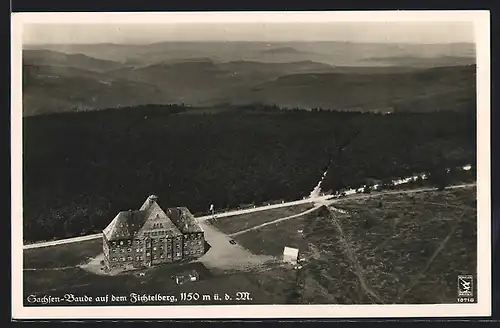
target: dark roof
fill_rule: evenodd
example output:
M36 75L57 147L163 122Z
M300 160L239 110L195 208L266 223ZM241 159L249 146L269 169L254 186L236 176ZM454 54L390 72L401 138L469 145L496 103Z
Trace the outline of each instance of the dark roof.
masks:
M170 235L180 235L180 231L155 201L154 201L144 210L145 214L145 219L143 224L138 233L139 234L149 231L162 230L171 231Z
M131 218L130 212L126 211L120 211L107 227L103 230L103 234L104 234L107 240L130 239L132 234L130 227L130 216Z
M111 222L103 231L103 233L108 241L117 240L130 239L136 237L142 237L144 232L157 231L164 231L167 236L174 236L181 235L181 232L160 207L156 202L156 197L150 195L139 211L133 210L119 212L115 218Z
M179 229L183 233L203 232L203 230L200 226L191 212L185 207L177 207L173 208L167 208L167 214L172 221Z

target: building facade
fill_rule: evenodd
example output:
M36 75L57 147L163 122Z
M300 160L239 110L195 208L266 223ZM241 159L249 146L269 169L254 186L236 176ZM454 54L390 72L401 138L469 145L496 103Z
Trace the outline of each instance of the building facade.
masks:
M168 208L166 212L158 205L156 196L150 195L139 210L121 211L103 231L103 250L105 264L110 268L136 268L153 266L165 263L170 263L188 259L195 259L205 254L205 243L204 232L188 209L184 207Z

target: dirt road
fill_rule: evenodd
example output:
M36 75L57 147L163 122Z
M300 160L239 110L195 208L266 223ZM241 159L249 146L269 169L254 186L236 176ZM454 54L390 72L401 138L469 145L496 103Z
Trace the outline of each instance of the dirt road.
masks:
M208 268L214 270L218 270L226 272L234 270L243 271L257 268L268 263L276 262L276 258L269 256L262 256L253 254L238 244L230 244L231 237L218 230L206 221L200 221L200 225L204 229L206 242L212 246L205 255L197 260L202 263Z

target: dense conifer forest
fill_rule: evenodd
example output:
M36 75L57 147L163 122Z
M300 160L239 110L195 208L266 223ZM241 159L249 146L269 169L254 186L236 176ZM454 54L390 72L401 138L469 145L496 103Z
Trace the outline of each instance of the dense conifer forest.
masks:
M186 206L194 213L205 213L212 203L217 210L277 200L296 200L308 195L328 168L328 173L323 184L323 190L336 190L365 183L366 179L384 180L413 173L438 171L448 167L475 163L476 146L475 109L465 112L394 113L389 115L370 113L336 112L317 109L310 111L254 106L200 110L177 105L163 106L153 105L88 112L34 116L23 118L23 210L24 238L26 242L70 237L101 231L119 211L139 207L149 194L157 194L163 207Z

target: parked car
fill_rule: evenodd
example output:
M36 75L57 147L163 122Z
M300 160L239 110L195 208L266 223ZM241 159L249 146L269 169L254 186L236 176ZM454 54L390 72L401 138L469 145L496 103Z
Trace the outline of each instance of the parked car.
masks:
M183 272L172 276L172 278L176 284L181 285L185 283L197 281L200 279L198 272L196 270L192 270L192 271Z

